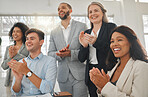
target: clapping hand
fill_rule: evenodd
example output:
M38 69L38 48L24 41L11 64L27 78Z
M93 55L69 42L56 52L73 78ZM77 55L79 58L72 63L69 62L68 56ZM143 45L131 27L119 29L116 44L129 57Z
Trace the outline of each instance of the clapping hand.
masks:
M86 48L88 46L89 42L86 37L84 33L84 31L82 31L81 33L80 31L79 40L80 44L84 47Z
M91 35L87 33L84 34L84 31L82 31L79 36L79 40L82 46L83 44L83 47L88 47L88 43L89 44L93 45L96 41L97 39L97 33L93 31L94 35Z
M56 54L57 56L64 57L71 56L71 52L69 48L69 43L66 48L65 46L63 49L59 50L58 54L57 52Z
M100 92L104 86L110 81L110 79L109 75L105 73L103 69L101 71L97 68L92 67L94 68L92 69L91 69L89 73L90 77L90 79L95 85L98 89Z
M17 52L16 48L14 46L10 46L9 49L9 54L10 58L14 58L12 57L16 56Z

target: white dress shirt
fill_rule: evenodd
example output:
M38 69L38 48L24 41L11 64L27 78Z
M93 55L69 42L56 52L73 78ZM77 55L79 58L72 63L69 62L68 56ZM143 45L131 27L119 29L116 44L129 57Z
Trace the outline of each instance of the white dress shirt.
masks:
M96 48L93 47L92 44L89 44L89 52L90 50L89 55L90 64L98 64L96 53ZM97 31L97 36L98 36L100 29ZM92 29L91 35L94 35L94 33Z
M71 19L69 24L66 29L64 27L61 23L60 26L62 29L64 37L65 40L67 45L68 45L68 38L70 33L72 21L72 19Z

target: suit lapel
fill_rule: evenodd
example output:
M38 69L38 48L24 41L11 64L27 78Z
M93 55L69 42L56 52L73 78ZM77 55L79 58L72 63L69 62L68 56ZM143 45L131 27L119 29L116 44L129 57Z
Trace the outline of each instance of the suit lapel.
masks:
M57 32L58 34L57 35L59 42L59 43L61 46L61 48L66 47L66 43L63 33L62 28L60 26L59 24Z
M18 53L21 53L24 48L25 48L25 44L22 44L21 48L19 49Z
M70 44L72 40L73 36L75 32L74 33L76 26L75 27L76 24L74 20L72 20L71 29L69 33L70 33L68 39L68 44Z
M123 87L125 82L126 82L127 79L130 74L132 68L135 61L134 61L131 57L125 66L118 80L116 86L117 84L117 88L118 86L121 91Z
M108 72L108 73L110 77L110 79L113 75L113 74L115 71L120 62L119 60L118 62L112 70Z
M105 33L104 34L105 26L106 25L103 21L102 23L102 27L101 25L100 31L98 35L98 39L102 39L102 37Z

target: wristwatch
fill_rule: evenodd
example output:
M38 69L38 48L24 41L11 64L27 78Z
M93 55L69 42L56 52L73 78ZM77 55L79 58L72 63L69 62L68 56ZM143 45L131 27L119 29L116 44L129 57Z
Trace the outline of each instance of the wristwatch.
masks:
M31 77L33 72L31 71L29 71L26 76L26 78Z

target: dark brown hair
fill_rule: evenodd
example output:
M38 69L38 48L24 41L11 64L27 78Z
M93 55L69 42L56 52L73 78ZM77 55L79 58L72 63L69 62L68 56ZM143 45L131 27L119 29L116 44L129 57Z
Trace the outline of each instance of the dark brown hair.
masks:
M115 28L112 32L110 36L110 41L111 39L111 37L114 32L117 32L122 34L127 38L129 43L130 43L130 52L129 50L130 54L130 58L131 56L133 60L139 60L143 61L148 62L148 59L146 51L140 42L135 33L132 29L126 26L122 25L123 26L119 26ZM117 59L114 55L111 49L110 49L107 59L106 63L108 66L108 70L110 70L114 67L117 62Z

